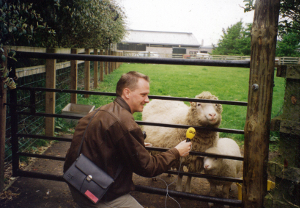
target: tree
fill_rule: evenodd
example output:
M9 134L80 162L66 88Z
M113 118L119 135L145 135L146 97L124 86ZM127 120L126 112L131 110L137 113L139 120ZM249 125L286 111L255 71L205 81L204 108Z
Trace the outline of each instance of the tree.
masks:
M250 35L251 28L251 24L249 24L247 28L243 28L243 24L242 21L240 21L230 27L228 27L226 31L223 27L223 34L217 45L214 49L212 54L215 55L250 55L251 41L251 33Z
M281 57L283 56L298 57L300 56L300 34L298 33L287 33L282 35L280 40L277 41L276 52L276 56Z
M251 24L247 24L247 27L242 29L241 34L242 32L242 34L241 38L237 40L237 44L240 52L237 54L244 55L250 55L251 53L251 34L252 22Z
M282 19L279 23L279 26L285 28L289 31L294 31L292 32L300 31L300 1L298 0L281 0L280 5L280 15Z
M8 40L7 43L11 45L24 45L48 47L82 47L93 48L106 47L111 43L120 41L125 33L124 20L125 16L122 11L113 0L22 0L22 4L19 0L0 0L0 2L4 2L12 9L8 12L11 16L12 11L21 14L23 12L22 5L30 5L31 12L30 17L35 15L38 19L35 21L29 21L29 18L23 18L19 15L12 19L8 18L6 26L10 25L19 26L15 23L15 19L21 19L25 28L26 24L30 28L38 28L43 27L43 29L35 32L29 31L31 35L30 37L16 39L11 37L11 29L5 34L3 33L4 39ZM35 41L25 42L30 39ZM39 15L34 11L40 11Z
M32 4L28 3L21 3L16 0L0 0L0 39L1 45L16 45L18 44L23 45L27 45L32 44L33 46L36 42L37 34L41 34L46 33L50 35L53 34L54 31L49 28L39 13L34 9L33 10Z
M294 32L299 31L300 31L300 1L298 0L281 0L280 3L280 19L279 26L288 30L293 30ZM245 4L244 11L247 12L255 9L254 0L244 0Z
M46 33L50 35L55 31L48 27L39 13L37 13L30 3L21 3L17 0L0 0L0 57L1 55L0 64L0 78L4 84L4 87L8 87L10 89L15 89L16 87L14 80L16 80L14 64L16 63L15 55L17 54L13 51L9 51L7 55L4 49L3 50L3 45L15 45L16 43L22 45L26 45L35 44L38 38L37 37L42 35ZM7 61L7 67L5 62Z
M276 49L276 56L299 56L300 54L299 49L300 51L300 0L280 0L280 19L278 27L278 39ZM254 0L244 0L245 4L244 11L247 12L255 9Z
M56 32L54 41L50 42L45 42L50 39L45 35L42 42L44 42L51 46L54 44L61 47L86 47L90 48L99 47L106 47L111 43L120 41L125 33L124 20L124 14L114 1L106 0L59 0L51 0L53 1L50 5L48 0L40 0L34 4L35 9L44 5L48 7L42 11L43 16L51 28L53 28Z

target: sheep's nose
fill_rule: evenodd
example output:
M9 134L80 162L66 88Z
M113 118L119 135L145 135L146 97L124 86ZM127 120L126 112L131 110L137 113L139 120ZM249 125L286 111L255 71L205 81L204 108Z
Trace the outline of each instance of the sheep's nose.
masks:
M211 116L212 120L213 119L216 117L216 113L212 113L208 115Z
M204 167L206 170L209 166L210 165L205 165Z

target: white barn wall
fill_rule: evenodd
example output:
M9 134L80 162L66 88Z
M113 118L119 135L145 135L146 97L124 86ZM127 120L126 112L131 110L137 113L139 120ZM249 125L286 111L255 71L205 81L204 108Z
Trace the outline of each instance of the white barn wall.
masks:
M158 53L168 54L172 54L172 48L170 47L171 48L163 47L148 47L147 45L146 50L146 51Z

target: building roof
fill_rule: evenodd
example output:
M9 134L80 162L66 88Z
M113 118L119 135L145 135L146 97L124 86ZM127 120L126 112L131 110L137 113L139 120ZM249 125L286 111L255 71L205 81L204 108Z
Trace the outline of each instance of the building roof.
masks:
M134 30L127 30L127 34L125 36L122 41L122 43L132 43L147 44L168 45L175 45L188 46L199 47L200 45L197 40L193 34L194 33L186 32L176 32L156 31Z

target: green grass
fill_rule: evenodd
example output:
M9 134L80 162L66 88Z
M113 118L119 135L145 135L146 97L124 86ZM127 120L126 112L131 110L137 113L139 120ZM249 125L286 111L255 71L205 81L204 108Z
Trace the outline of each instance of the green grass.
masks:
M131 71L138 71L149 76L150 78L150 95L168 95L176 97L185 97L194 98L195 96L203 91L209 91L221 100L240 101L248 102L249 68L218 67L200 66L163 65L149 64L131 64L123 63L121 67L109 75L105 76L104 82L101 82L96 90L103 92L115 92L116 84L122 74ZM236 129L243 130L244 128L247 110L246 106L223 105L223 110L221 128ZM284 89L285 84L284 79L275 77L275 84L273 96L272 118L279 114L283 105ZM104 96L90 96L88 99L84 99L83 96L79 96L78 103L83 104L92 104L98 107L114 100L114 97ZM241 142L243 141L244 135L220 133L220 137L229 137ZM136 120L141 120L141 114L139 113L134 114Z

